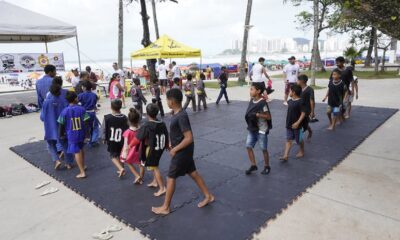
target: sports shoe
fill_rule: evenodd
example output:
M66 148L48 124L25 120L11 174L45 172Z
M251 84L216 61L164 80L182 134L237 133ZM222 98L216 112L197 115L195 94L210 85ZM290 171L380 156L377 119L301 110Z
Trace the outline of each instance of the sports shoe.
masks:
M249 175L254 171L258 170L258 167L256 165L252 165L249 169L245 171L246 175Z

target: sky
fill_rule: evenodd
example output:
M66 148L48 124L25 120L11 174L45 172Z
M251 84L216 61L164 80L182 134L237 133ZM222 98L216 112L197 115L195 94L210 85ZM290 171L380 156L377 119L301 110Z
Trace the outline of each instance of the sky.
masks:
M242 39L247 0L179 0L179 4L172 3L172 2L157 3L157 16L159 24L160 34L167 34L176 40L192 47L201 48L204 56L211 56L219 53L226 49L231 48L232 40ZM83 61L90 59L97 60L113 60L117 58L118 25L118 0L12 0L11 3L76 26L78 30L80 50L83 54L81 57ZM254 39L265 37L299 37L312 38L311 32L305 33L297 28L295 15L301 11L310 9L309 5L295 7L288 3L283 5L283 0L253 0L251 23L254 27L250 31L250 37ZM124 8L124 58L129 58L130 53L141 48L141 41L143 32L140 13L140 3L134 2ZM48 44L50 52L58 53L63 52L65 60L70 62L77 61L75 39L70 39ZM0 44L0 53L36 53L45 52L44 44ZM152 19L151 5L149 2L147 6L149 20L151 40L155 40L154 25Z

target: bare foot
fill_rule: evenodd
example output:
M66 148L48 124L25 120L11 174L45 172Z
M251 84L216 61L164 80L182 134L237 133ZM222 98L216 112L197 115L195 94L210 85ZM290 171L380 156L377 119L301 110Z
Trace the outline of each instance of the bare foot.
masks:
M152 188L157 188L158 186L158 184L154 182L150 182L152 183L147 184L147 187Z
M326 129L332 131L335 129L331 126Z
M143 182L141 178L142 177L136 177L134 181L134 184L142 184Z
M288 161L288 157L286 155L286 157L285 156L281 157L278 159L284 162Z
M55 165L54 169L57 170L59 170L61 166L61 161L57 160L55 164Z
M160 207L152 207L152 212L158 215L168 215L170 212L170 208L168 208L170 207L166 208L162 206Z
M77 175L76 178L81 179L86 178L86 177L85 173L81 173Z
M164 189L161 189L155 193L154 192L154 196L158 197L161 196L166 193L166 188L162 188Z
M65 166L67 170L71 170L73 167L73 165L71 164L66 164Z
M304 153L300 152L298 154L297 152L296 158L300 158L304 157Z
M215 201L215 197L212 195L209 196L204 198L204 200L199 203L198 206L200 208L202 208Z

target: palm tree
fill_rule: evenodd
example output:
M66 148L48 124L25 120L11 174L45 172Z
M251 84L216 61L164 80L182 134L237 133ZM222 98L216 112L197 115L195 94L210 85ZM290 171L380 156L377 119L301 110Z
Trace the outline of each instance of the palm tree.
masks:
M156 4L155 0L151 0L152 6L153 17L153 21L155 26L155 30L156 38L157 40L160 36L159 35L158 23L157 18L156 8Z
M244 30L242 50L241 57L240 70L239 81L244 82L246 77L245 68L246 57L247 51L248 35L249 29L253 26L250 26L250 21L252 5L252 0L248 0L247 4L247 8L246 13Z
M318 59L317 54L319 54L318 37L319 39L319 28L318 23L319 13L318 0L313 0L313 29L314 27L313 44L312 54L311 65L311 80L310 84L315 87L315 82L316 70L318 63L317 64Z
M119 7L118 26L118 65L121 70L123 67L123 0L119 0Z
M355 68L355 59L358 57L362 56L362 53L368 49L364 47L359 50L358 50L353 46L351 46L346 49L345 50L343 54L346 58L351 64L354 70Z

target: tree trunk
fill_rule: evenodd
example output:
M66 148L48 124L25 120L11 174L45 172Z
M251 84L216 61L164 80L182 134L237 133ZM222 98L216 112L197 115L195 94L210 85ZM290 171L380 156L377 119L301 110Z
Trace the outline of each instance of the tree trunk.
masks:
M319 30L318 23L319 13L318 0L313 0L313 19L314 31L313 40L312 59L311 74L311 78L310 85L315 86L315 80L316 70L318 63L316 62L320 62L320 57L318 45L318 40ZM319 55L319 60L317 59L318 57Z
M375 64L374 69L377 74L379 70L379 66L378 51L378 37L376 33L376 32L375 30L374 39L374 62Z
M385 62L386 52L388 48L384 48L383 51L383 53L381 63L381 72L384 72L385 70Z
M123 69L123 0L119 0L119 7L118 26L118 65L120 69Z
M247 4L247 8L246 13L244 30L243 43L241 57L240 70L239 81L244 82L245 82L246 77L245 66L247 52L248 36L249 31L250 27L250 21L252 6L252 0L248 0Z
M390 49L391 50L397 51L397 41L399 41L395 38L391 38Z
M152 7L153 19L155 29L156 39L159 39L160 35L159 37L159 32L157 16L156 9L156 4L155 0L151 0ZM161 59L158 59L158 63L160 64L161 63Z
M365 61L364 67L370 67L371 65L372 56L372 52L374 47L374 40L376 32L376 28L374 27L373 26L370 33L370 37L369 44L367 54Z
M145 47L149 46L151 43L150 38L149 23L148 25L149 16L147 15L146 0L140 0L141 10L142 21L143 27L143 34L142 45ZM151 81L155 80L156 79L156 75L155 66L156 60L154 59L149 59L151 60L147 60L147 65L150 73L150 77Z

